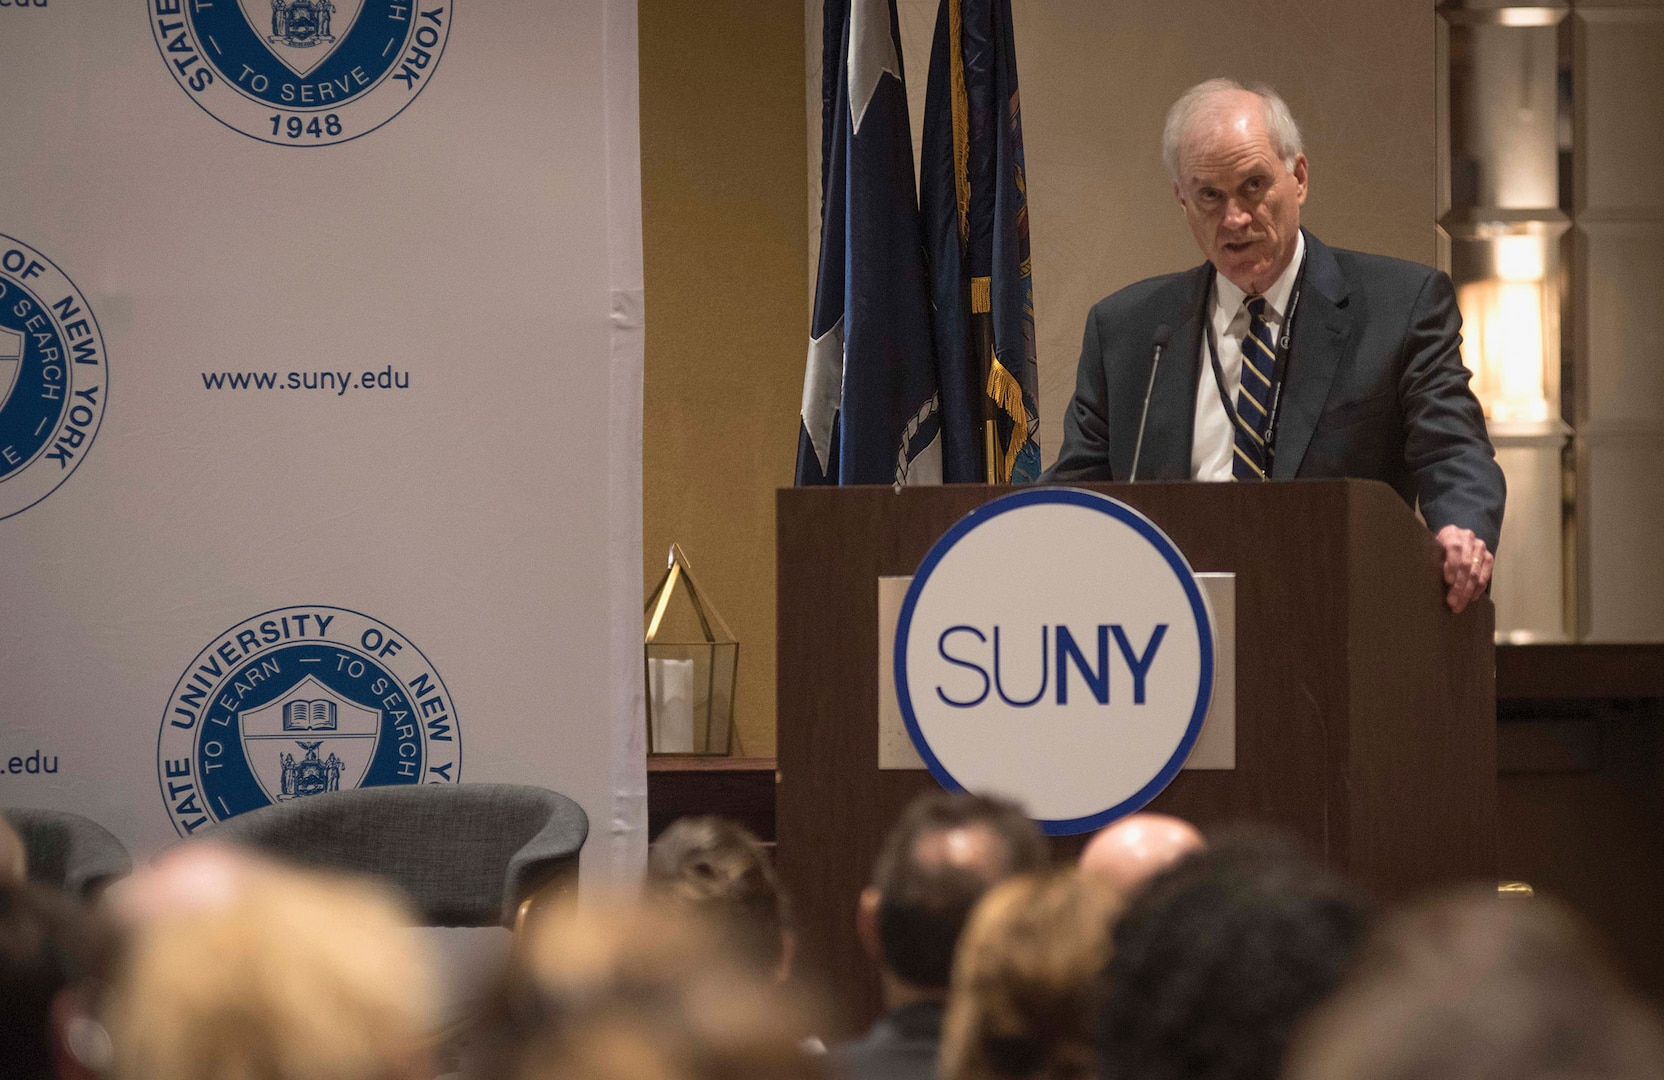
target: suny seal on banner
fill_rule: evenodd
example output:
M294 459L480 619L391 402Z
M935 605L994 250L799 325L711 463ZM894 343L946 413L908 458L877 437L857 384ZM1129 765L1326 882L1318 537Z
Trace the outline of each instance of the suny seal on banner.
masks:
M1195 575L1175 545L1141 513L1116 500L1083 490L1027 489L984 505L961 520L937 541L913 578L898 618L894 657L897 697L909 735L932 775L947 789L995 793L1020 800L1047 833L1058 835L1090 831L1147 804L1174 778L1197 740L1210 703L1214 670L1214 636L1209 608Z
M174 78L200 107L227 126L259 140L280 145L319 146L349 141L381 126L403 110L430 81L449 36L452 0L215 0L145 0L156 42Z
M335 606L296 606L259 614L217 636L191 663L175 687L162 722L158 745L158 779L175 830L184 835L248 810L330 791L372 786L460 782L461 738L449 692L428 659L407 639L377 619Z
M81 464L99 428L107 398L105 349L98 324L80 291L54 263L28 245L0 233L0 520L21 512L52 493Z

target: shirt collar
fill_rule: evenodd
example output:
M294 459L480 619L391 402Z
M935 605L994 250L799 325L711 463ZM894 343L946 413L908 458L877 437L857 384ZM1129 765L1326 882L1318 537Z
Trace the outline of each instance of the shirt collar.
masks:
M1288 265L1264 295L1267 301L1267 319L1279 322L1286 310L1303 258L1305 247L1303 229L1297 232L1296 248ZM1246 298L1244 291L1223 275L1215 273L1215 312L1228 323L1242 307Z

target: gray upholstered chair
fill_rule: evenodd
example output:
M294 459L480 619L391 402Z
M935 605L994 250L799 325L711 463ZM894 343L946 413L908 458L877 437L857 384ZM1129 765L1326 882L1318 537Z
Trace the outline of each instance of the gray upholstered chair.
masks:
M579 805L563 795L537 787L495 784L375 786L316 795L275 804L234 817L198 838L244 845L295 863L382 877L402 889L415 905L421 922L434 927L513 926L518 907L545 887L572 878L588 831L588 817Z
M133 865L126 848L117 837L93 820L70 812L28 808L5 808L3 815L25 844L29 879L92 900L110 883L131 873Z

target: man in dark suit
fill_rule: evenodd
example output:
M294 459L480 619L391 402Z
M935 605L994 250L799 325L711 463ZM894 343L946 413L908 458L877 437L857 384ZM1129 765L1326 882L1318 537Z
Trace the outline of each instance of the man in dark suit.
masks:
M1100 301L1088 316L1074 397L1065 419L1064 446L1044 480L1258 480L1298 477L1352 477L1383 480L1418 509L1444 550L1448 605L1458 613L1490 584L1506 489L1459 351L1460 318L1451 281L1445 273L1402 260L1330 248L1299 227L1300 210L1307 196L1307 165L1296 124L1276 92L1220 79L1200 84L1181 97L1168 114L1162 153L1178 200L1207 262L1193 270L1140 281ZM1151 377L1157 337L1166 337L1166 355ZM1141 446L1139 436L1146 391L1150 399Z
M989 889L1011 875L1042 870L1048 861L1048 849L1036 826L1017 805L995 798L936 790L917 797L886 837L871 883L860 896L856 926L864 948L879 965L886 1013L863 1038L832 1048L835 1072L846 1080L934 1080L945 1005L956 943L974 906Z

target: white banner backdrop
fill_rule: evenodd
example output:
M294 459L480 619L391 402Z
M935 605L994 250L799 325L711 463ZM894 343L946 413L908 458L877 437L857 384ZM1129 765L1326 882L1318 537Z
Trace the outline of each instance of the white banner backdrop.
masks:
M367 783L518 782L545 786L577 798L592 818L583 872L621 878L639 868L646 844L641 702L640 417L642 326L634 0L274 0L53 0L0 14L0 494L0 805L69 809L101 821L141 856L254 805Z

